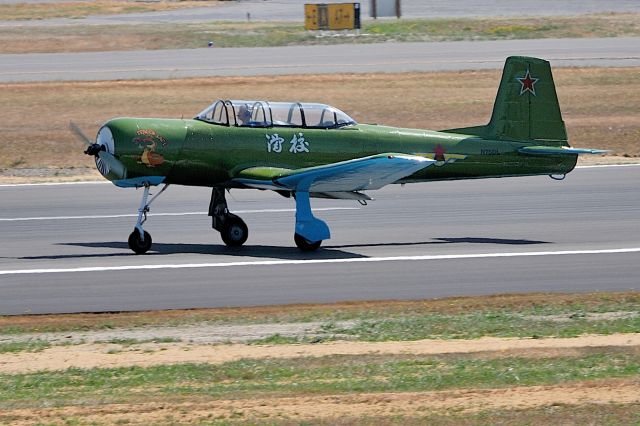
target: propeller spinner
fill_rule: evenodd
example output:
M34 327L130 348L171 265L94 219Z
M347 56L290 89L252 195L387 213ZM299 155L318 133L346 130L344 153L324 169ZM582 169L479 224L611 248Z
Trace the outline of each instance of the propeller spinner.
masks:
M106 126L101 127L97 135L95 143L85 135L79 127L75 123L70 122L69 126L71 130L81 141L87 145L87 149L83 153L96 157L96 165L101 174L106 177L108 174L112 174L118 179L126 179L126 169L122 163L114 157L115 145L111 130Z

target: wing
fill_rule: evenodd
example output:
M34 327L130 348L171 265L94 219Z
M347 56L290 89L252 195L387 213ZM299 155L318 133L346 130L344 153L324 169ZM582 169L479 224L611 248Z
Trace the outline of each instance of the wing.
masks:
M323 193L336 194L335 198L353 198L354 195L346 196L358 191L379 189L406 177L435 163L435 160L412 155L387 153L309 168L293 170L263 167L249 168L238 173L232 182L248 187L260 189L285 190L315 193ZM342 192L344 197L340 196Z

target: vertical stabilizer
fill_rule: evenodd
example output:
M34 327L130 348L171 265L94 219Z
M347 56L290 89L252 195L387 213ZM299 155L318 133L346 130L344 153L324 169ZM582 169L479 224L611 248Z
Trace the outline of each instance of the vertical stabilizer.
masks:
M506 60L491 119L488 125L461 129L453 129L448 131L475 134L483 137L500 140L535 141L542 145L562 146L567 144L567 136L559 105L549 62L538 58L514 56Z

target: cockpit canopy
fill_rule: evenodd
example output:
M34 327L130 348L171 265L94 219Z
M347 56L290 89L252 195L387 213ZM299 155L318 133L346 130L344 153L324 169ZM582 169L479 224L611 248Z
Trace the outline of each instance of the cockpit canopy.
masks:
M323 104L255 101L235 100L218 100L197 115L195 119L218 125L244 127L297 127L326 129L343 127L349 125L357 124L353 119L343 112L333 107Z

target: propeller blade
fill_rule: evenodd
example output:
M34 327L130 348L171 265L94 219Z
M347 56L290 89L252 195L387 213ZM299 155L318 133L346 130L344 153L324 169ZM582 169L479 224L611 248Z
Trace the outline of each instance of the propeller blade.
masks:
M69 122L69 127L72 132L84 143L90 146L94 144L94 141L86 136L78 126L72 121Z
M126 179L127 171L124 165L111 154L106 151L100 151L98 154L99 159L108 167L108 173L111 173L115 175L120 179Z

